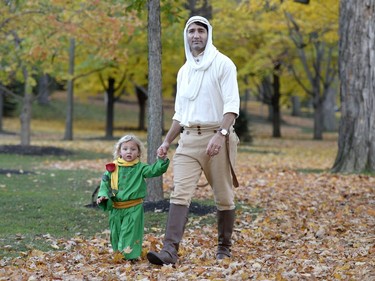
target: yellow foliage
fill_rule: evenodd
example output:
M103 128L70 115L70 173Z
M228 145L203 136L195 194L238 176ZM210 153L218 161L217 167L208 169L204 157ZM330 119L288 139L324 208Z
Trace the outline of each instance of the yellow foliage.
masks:
M6 72L0 74L0 80L5 81L7 74L19 69L19 63L15 63L15 57L32 67L38 66L41 72L49 73L61 82L67 80L69 38L76 38L75 62L76 92L79 96L104 92L96 71L100 69L105 81L109 77L114 77L118 82L125 76L126 82L121 88L130 94L134 91L132 82L143 86L147 85L148 62L147 19L146 11L134 12L128 11L129 1L78 1L55 0L51 1L27 1L12 5L12 10L1 1L0 8L1 15L0 22L10 20L6 25L2 26L0 55L6 66ZM289 34L286 13L292 15L307 40L312 33L317 34L319 40L334 46L338 41L338 0L314 0L308 5L302 5L290 0L283 1L275 0L246 1L230 0L212 0L210 3L213 8L211 22L214 29L214 43L220 51L232 58L238 69L240 89L242 93L247 88L255 89L263 77L272 74L275 61L283 60L285 67L291 63L299 65L295 59L296 51ZM161 1L162 8L166 6L170 7L170 14L162 13L161 21L162 29L162 51L163 95L171 97L174 93L174 88L178 69L184 62L183 38L182 34L184 23L190 12L182 8L185 1ZM283 91L288 92L296 88L296 84L284 68L281 72L282 80L285 85ZM9 35L9 30L14 30L22 40L22 48L14 48L14 37ZM22 80L22 75L16 74L17 79ZM168 20L171 16L175 17L175 21Z
M310 1L310 5L304 5L291 1L268 0L256 1L225 1L217 0L212 3L215 8L214 17L212 21L216 31L214 44L218 46L220 50L229 55L235 62L238 68L240 87L242 91L250 86L245 83L246 77L250 77L251 88L256 89L256 85L266 76L272 74L275 62L282 61L285 69L281 71L282 91L288 93L297 87L294 79L285 68L288 64L300 62L294 60L296 49L290 36L286 14L292 15L306 39L313 33L323 42L337 46L338 38L338 0L318 1Z

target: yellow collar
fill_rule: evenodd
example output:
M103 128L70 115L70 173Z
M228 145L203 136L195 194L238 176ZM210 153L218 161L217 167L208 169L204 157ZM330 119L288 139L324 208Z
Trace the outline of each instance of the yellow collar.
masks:
M137 158L134 160L129 162L122 159L122 158L118 158L112 163L114 163L119 166L132 166L138 163L139 163L139 158Z
M115 164L115 168L113 172L111 174L111 189L117 191L118 189L118 166L124 166L128 167L136 165L138 162L139 164L139 158L129 162L124 160L121 158L117 158L113 163Z

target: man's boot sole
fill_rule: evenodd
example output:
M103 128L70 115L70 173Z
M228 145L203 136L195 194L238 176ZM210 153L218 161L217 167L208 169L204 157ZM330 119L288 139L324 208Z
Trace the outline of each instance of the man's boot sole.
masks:
M147 254L147 259L148 259L150 263L157 265L161 265L168 264L164 262L158 257L157 253L150 252L148 253Z
M223 253L219 253L216 255L216 259L219 260L221 260L229 258L231 258L231 255L221 254Z

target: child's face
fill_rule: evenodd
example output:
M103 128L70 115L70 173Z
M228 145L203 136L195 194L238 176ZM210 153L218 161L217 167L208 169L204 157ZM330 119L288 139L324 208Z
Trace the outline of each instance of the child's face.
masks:
M128 162L130 162L134 160L139 157L140 152L138 146L135 142L131 140L132 141L125 142L121 144L120 150L120 154L122 159Z

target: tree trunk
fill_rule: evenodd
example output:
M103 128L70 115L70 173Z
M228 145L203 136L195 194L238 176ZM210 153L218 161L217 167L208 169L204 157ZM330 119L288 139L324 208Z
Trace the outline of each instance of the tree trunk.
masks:
M139 106L140 110L139 115L139 120L138 129L140 130L144 130L146 129L145 122L146 116L147 98L148 100L147 92L145 92L144 88L139 86L136 86L135 88Z
M332 170L335 172L350 173L355 172L375 172L375 28L375 0L361 1L348 0L346 1L341 1L340 10L340 33L339 50L340 62L339 66L340 80L341 116L339 131L338 146L338 153Z
M30 145L31 123L32 101L32 92L31 87L29 83L29 76L28 71L25 69L23 70L25 83L24 88L24 94L21 112L20 116L21 128L20 134L21 140L21 145L24 146L28 146Z
M292 96L291 99L292 107L292 111L291 115L293 116L297 116L297 117L301 116L301 104L299 96Z
M336 122L336 115L335 117L336 109L336 104L335 100L336 96L336 90L332 88L328 88L330 89L327 89L327 95L325 101L323 105L323 114L324 118L323 123L323 127L324 131L336 131L337 127Z
M3 124L4 108L4 103L5 97L4 99L5 92L0 89L0 132L1 132L5 131L3 129Z
M247 86L249 85L248 78L249 75L246 75L244 79L245 85L246 85L245 94L244 103L242 104L242 108L244 112L244 113L247 117L248 111L248 102L250 98L250 88Z
M313 80L312 84L313 92L313 106L314 110L313 117L314 115L313 135L313 139L316 140L322 140L323 138L324 125L323 127L324 114L323 105L325 101L325 93L324 91L322 95L321 93L320 86L320 79L317 75ZM319 71L316 72L319 73Z
M75 40L71 38L70 42L69 53L69 75L70 77L68 81L67 90L67 107L65 133L64 140L73 140L73 116L74 94L74 67L75 45Z
M148 0L148 44L149 48L148 53L148 65L149 69L148 74L149 79L148 84L149 103L148 110L148 154L147 152L148 159L148 163L153 163L156 159L156 151L162 140L162 108L161 83L162 79L161 66L161 35L160 12L160 0ZM158 201L163 199L163 184L162 177L148 179L148 191L147 200L152 201Z
M113 138L114 116L114 109L115 97L114 99L115 91L115 79L109 76L108 81L108 87L106 91L106 97L107 95L106 102L106 108L107 106L106 113L106 124L105 131L106 129L105 139L109 139Z
M38 80L38 103L41 105L47 105L49 104L50 88L51 78L48 74L44 74L40 76Z
M272 106L273 112L272 120L273 126L273 137L276 138L280 138L281 136L281 131L280 129L281 125L280 104L280 79L278 73L280 69L281 65L278 61L275 65L273 77L273 91L271 99Z
M314 112L313 116L314 116L313 135L313 139L316 140L322 140L323 138L323 123L324 117L323 108L323 104L321 103L319 103L315 106L314 104Z
M272 104L272 100L271 102L267 104L268 112L267 121L270 121L272 124L274 119L273 113L274 115L274 110Z

